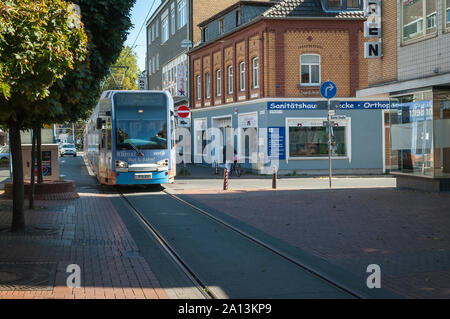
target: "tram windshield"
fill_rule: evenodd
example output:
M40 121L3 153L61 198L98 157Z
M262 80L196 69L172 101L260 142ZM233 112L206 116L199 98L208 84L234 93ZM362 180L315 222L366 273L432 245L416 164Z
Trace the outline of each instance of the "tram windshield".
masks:
M114 95L114 103L116 123L116 150L132 150L167 149L167 99L165 95L160 93L134 93L120 94Z

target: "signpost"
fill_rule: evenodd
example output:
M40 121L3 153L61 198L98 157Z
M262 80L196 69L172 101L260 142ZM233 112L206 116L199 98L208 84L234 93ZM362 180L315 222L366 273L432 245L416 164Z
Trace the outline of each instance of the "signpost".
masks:
M182 118L186 118L189 117L190 113L190 111L188 107L184 105L183 105L179 107L177 111L177 115Z
M328 146L329 168L329 186L331 190L332 184L332 173L331 150L331 145L332 141L331 132L331 128L334 123L332 124L331 120L331 116L334 116L333 112L331 112L331 99L335 97L337 93L337 88L336 84L330 81L326 81L321 85L320 92L322 96L323 97L327 99L328 105L327 125L328 129Z

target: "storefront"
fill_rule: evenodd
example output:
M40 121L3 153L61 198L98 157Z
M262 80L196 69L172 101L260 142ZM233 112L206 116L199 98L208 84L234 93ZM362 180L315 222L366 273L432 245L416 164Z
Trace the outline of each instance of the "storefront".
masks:
M399 186L419 188L431 191L450 190L450 90L439 88L430 88L402 94L393 94L394 103L390 113L391 131L391 172L398 176Z
M259 173L271 173L275 165L281 174L324 174L328 172L328 130L325 124L328 113L326 99L303 99L282 98L278 99L263 99L192 110L193 128L194 162L214 165L216 160L223 164L223 147L231 143L243 167ZM390 102L385 100L364 100L352 98L347 98L332 102L332 113L333 119L331 152L334 172L338 174L379 174L386 171L387 158L385 133L390 123L384 120L390 107Z

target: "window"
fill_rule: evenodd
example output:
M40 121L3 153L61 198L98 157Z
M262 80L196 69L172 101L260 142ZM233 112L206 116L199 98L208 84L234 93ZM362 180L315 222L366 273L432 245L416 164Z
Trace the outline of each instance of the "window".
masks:
M347 9L359 9L360 5L359 2L361 1L357 0L347 0Z
M300 71L301 75L300 76L301 85L306 85L304 86L313 85L320 85L320 56L315 54L308 54L300 56L300 66L301 64Z
M332 10L335 9L333 10L341 9L342 7L342 0L328 0L327 3L328 1L327 5L328 9Z
M155 24L155 39L159 37L159 22L158 20Z
M187 11L186 0L182 0L178 2L178 29L179 29L185 25L186 25L187 21Z
M198 75L196 79L197 85L196 83L197 87L197 100L201 100L201 77L199 76Z
M222 34L224 31L224 19L220 19L219 22L219 34Z
M156 70L159 70L160 69L159 58L159 52L156 56Z
M436 0L418 0L414 1L406 0L402 0L401 6L402 26L402 39L404 43L414 39L419 39L427 35L436 34L437 29L436 26Z
M155 28L155 24L153 24L151 28L152 30L152 40L153 42L156 38L155 35L156 37Z
M328 129L323 126L323 121L326 121L326 118L305 118L301 119L288 119L289 157L292 158L319 157L328 157ZM342 120L338 122L338 126L332 127L332 136L331 153L333 157L347 157L347 129L350 129L347 120Z
M239 65L239 87L240 91L244 91L245 89L245 63L243 62L242 61Z
M444 13L445 19L445 24L446 28L450 28L450 0L445 0L444 8L445 14Z
M162 43L165 43L169 38L169 19L167 15L163 18L162 23Z
M232 94L233 92L233 68L232 66L228 66L228 94Z
M148 30L148 42L151 43L152 41L152 28L151 26Z
M347 10L362 9L361 6L361 0L325 0L326 8L327 9L332 11L335 10Z
M239 8L236 12L236 26L240 26L242 23L242 9Z
M204 42L208 41L208 28L206 27L204 27L202 31L203 31L203 40Z
M252 60L252 71L253 87L254 89L259 88L259 57L258 59L257 57Z
M175 18L176 20L175 16L176 17L175 7L172 5L171 12L171 33L172 35L175 34L176 28L176 23Z
M211 86L210 77L210 73L206 73L205 76L205 98L210 98L210 84Z
M221 71L220 69L216 71L216 96L221 96L221 84L222 86L221 77Z

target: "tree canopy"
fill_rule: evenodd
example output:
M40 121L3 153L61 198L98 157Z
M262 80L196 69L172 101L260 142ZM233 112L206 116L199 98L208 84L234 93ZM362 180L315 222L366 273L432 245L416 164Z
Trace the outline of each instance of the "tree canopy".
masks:
M35 1L28 0L14 1L8 1L0 0L0 87L1 91L0 100L2 107L0 111L0 121L5 122L12 116L19 121L25 118L32 104L49 96L51 87L57 79L62 79L67 72L73 69L74 65L86 59L87 37L81 24L73 23L74 17L73 6L63 0Z
M101 91L117 89L116 81L120 83L123 73L125 72L121 89L126 90L138 90L137 82L138 76L140 72L137 65L137 56L130 46L125 46L122 50L119 57L116 61L113 66L118 67L126 66L126 69L117 69L116 73L112 68L111 73L115 76L115 80L110 74L102 84Z

